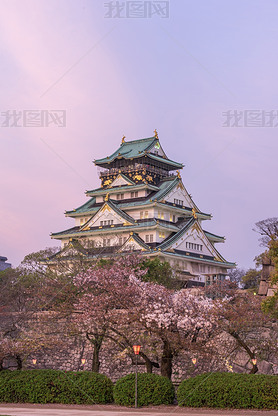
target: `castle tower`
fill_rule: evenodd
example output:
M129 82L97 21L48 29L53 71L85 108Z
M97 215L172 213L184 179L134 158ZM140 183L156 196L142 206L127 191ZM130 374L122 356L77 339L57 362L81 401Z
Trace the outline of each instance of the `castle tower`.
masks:
M89 201L72 211L66 211L66 216L75 219L75 226L67 230L51 234L51 238L61 240L61 251L55 257L71 257L80 254L90 261L98 257L107 257L133 251L151 257L159 256L161 260L168 261L177 271L179 277L188 282L188 286L209 284L217 280L224 280L228 269L235 267L234 263L227 262L215 248L215 243L224 242L224 238L203 230L202 221L211 220L211 215L200 211L188 193L182 181L180 173L183 165L168 158L163 150L156 131L152 138L127 141L123 138L119 148L109 156L93 161L99 170L101 188L85 191Z

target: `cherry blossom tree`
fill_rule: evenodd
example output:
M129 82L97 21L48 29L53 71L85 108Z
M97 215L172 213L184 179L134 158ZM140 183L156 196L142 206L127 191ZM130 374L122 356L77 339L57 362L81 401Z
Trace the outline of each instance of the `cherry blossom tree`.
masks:
M226 333L229 337L223 340L223 348L226 352L226 356L231 356L235 354L239 351L244 351L249 358L252 367L250 372L255 374L258 370L257 364L255 360L259 358L263 359L272 354L277 352L277 327L273 326L273 320L261 311L261 305L262 299L252 293L250 293L222 287L222 298L218 298L214 300L214 305L212 311L216 325L214 330L215 336L222 333Z
M78 290L77 299L73 306L74 325L77 331L84 334L89 341L93 346L93 359L92 370L98 372L100 363L99 360L99 355L104 337L108 336L108 331L116 333L121 323L129 321L130 312L138 301L138 291L136 285L133 284L133 279L139 279L147 272L140 269L141 258L133 255L128 255L103 264L96 263L86 271L77 275L74 279L74 284Z
M99 371L99 353L104 337L111 339L123 348L130 349L136 340L145 340L145 347L140 353L141 358L145 361L148 371L152 371L152 367L159 364L150 358L151 352L156 351L156 355L161 354L160 360L161 374L171 378L173 358L183 349L189 350L204 343L209 336L212 325L208 320L208 312L212 306L212 301L201 294L197 296L192 294L187 290L174 291L158 284L142 281L147 270L142 270L140 256L132 255L127 255L101 267L97 264L85 272L78 275L74 278L74 283L78 289L78 299L73 306L76 326L78 331L83 332L94 347L93 360L93 371Z
M150 335L159 339L162 352L160 362L162 375L171 378L173 358L178 355L181 350L191 351L202 348L210 337L213 324L212 320L208 319L210 309L212 308L212 301L201 294L192 294L186 289L175 291L166 288L152 283L139 282L135 282L141 292L140 305L137 305L138 309L137 313L139 321L144 328L148 331Z

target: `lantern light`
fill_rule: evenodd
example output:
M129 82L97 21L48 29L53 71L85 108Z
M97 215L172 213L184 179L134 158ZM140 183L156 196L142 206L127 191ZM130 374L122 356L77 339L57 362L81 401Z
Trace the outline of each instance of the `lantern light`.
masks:
M37 362L37 359L32 359L32 362L35 366Z
M133 347L134 353L135 355L139 355L140 350L141 346L139 345L134 345Z
M133 350L136 357L136 362L135 379L135 408L139 407L138 406L138 385L137 381L138 365L138 354L139 356L141 346L139 345L133 345Z
M257 363L257 359L253 358L255 359L252 359L252 364L255 366Z
M86 361L86 359L81 359L82 366L83 365L84 365Z
M197 361L197 359L196 358L192 358L192 363L195 365Z

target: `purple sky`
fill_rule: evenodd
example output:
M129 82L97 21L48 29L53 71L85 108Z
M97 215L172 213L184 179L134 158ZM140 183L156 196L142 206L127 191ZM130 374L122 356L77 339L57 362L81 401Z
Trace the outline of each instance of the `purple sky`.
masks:
M278 195L277 184L278 116L265 127L243 127L223 127L225 119L221 113L231 110L258 110L256 122L262 123L263 112L278 110L277 91L278 56L277 51L278 29L278 0L221 0L169 1L170 17L163 18L157 14L144 18L104 18L109 9L104 5L109 1L29 0L1 1L0 20L1 82L1 213L0 255L5 256L16 267L26 254L57 244L48 234L73 226L73 220L64 218L64 211L74 208L85 202L84 191L99 186L97 171L91 160L106 156L117 148L124 133L128 140L152 136L156 127L163 147L169 158L185 164L182 174L184 184L201 210L213 214L213 220L204 224L204 228L214 233L226 236L226 242L217 246L227 260L237 262L240 267L251 267L255 256L261 252L257 234L252 231L255 222L265 218L277 216ZM48 127L4 127L6 117L2 113L10 110L66 110L66 127L59 127L53 124ZM127 3L120 1L124 8L122 13L127 13Z

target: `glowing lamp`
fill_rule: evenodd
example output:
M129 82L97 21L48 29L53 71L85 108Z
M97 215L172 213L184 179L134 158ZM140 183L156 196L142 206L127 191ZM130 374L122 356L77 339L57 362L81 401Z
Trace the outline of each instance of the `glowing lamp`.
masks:
M84 365L86 361L86 359L81 359L82 366L83 365Z
M195 365L197 361L197 359L196 358L192 358L192 363Z
M32 359L32 362L35 366L37 362L37 359Z
M140 350L141 346L139 345L134 345L133 347L134 353L135 355L139 355Z
M257 363L257 358L256 360L255 358L251 360L253 365L255 366Z

